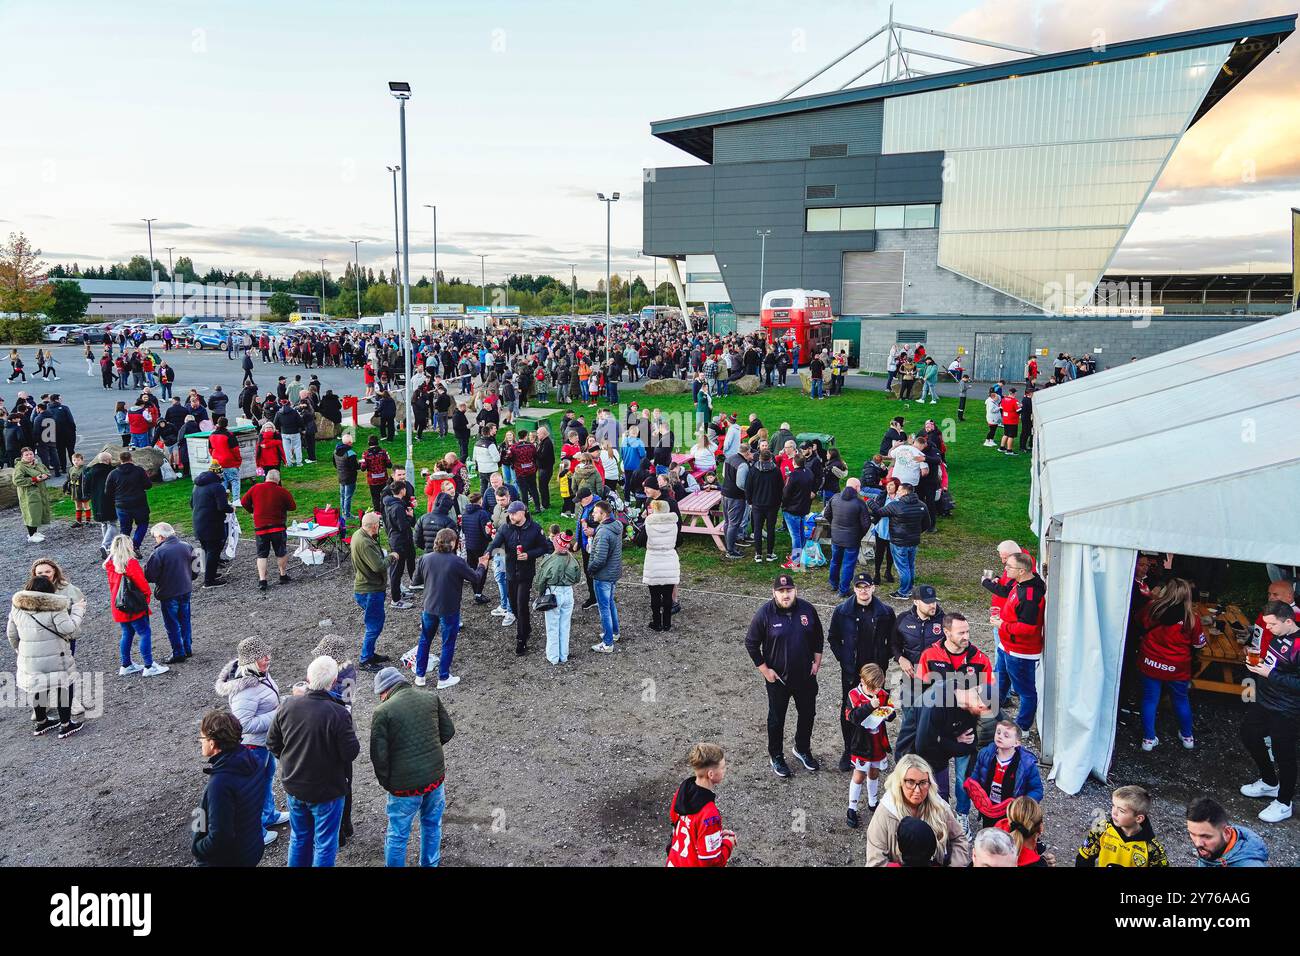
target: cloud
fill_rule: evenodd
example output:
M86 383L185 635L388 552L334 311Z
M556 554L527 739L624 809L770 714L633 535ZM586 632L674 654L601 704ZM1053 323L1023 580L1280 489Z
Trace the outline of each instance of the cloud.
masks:
M1277 234L1226 236L1182 236L1136 243L1125 243L1108 271L1112 273L1130 272L1209 271L1235 272L1256 271L1289 271L1290 237L1284 233Z
M1141 209L1143 214L1163 212L1167 210L1221 202L1274 201L1280 206L1294 203L1300 195L1300 178L1256 186L1238 187L1207 186L1187 188L1155 189Z
M167 231L180 231L200 228L193 224L181 222L162 221L160 220L153 223L152 228L154 232ZM110 224L116 228L129 229L136 229L141 228L146 224L142 220L133 222L117 222Z

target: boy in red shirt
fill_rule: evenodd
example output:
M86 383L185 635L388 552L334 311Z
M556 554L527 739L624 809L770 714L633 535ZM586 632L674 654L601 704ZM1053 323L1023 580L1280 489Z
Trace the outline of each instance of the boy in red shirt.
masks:
M1015 387L1011 387L1001 401L1002 421L1004 433L1000 444L1005 455L1015 456L1014 444L1018 433L1020 418L1021 405L1016 396L1018 391Z
M666 864L670 867L724 867L735 848L736 837L733 831L722 829L720 813L714 801L714 790L722 783L726 773L725 756L720 746L710 743L699 743L693 746L688 756L688 763L694 772L694 777L683 781L673 799L670 809L670 820L674 827Z

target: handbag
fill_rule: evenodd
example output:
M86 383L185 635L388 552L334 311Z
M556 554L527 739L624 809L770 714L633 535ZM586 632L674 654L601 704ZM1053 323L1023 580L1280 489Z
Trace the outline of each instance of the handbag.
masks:
M549 590L535 598L532 604L532 610L542 612L558 608L558 601L556 595Z
M131 578L124 575L120 581L118 591L114 601L114 608L120 612L130 615L138 614L147 610L148 603L143 594Z

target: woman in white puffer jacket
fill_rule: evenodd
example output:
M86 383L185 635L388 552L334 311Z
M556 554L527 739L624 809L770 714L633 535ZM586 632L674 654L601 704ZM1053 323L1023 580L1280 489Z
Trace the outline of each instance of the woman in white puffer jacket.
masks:
M237 647L237 658L229 662L221 671L214 685L215 694L228 699L231 712L239 721L243 731L240 743L250 749L264 766L266 775L262 819L265 843L269 845L278 835L268 827L286 824L289 819L288 811L276 811L272 787L276 765L275 759L266 746L269 729L280 703L279 689L269 672L271 654L269 643L255 635L242 640Z
M69 597L55 593L55 584L44 577L32 576L25 589L13 595L7 627L7 638L16 653L16 682L19 689L33 696L33 734L39 736L58 726L60 739L70 736L83 726L72 718L72 704L76 667L70 643L81 624L84 604L74 610ZM49 715L50 708L57 708L58 721Z
M678 517L670 511L668 503L661 498L650 503L644 524L647 539L642 579L649 589L652 614L651 630L667 632L671 630L672 591L680 581L680 563L675 549L678 531Z

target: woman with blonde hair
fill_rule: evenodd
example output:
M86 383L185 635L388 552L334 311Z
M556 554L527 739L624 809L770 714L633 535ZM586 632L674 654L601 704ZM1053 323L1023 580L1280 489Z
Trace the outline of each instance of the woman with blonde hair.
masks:
M109 587L111 613L121 630L119 677L142 672L144 676L156 676L170 671L167 666L155 663L152 656L152 638L149 616L150 588L135 554L132 539L119 533L113 540L109 549L109 556L104 563ZM133 641L138 634L140 641L140 649L144 662L143 666L132 662L131 656Z
M649 626L652 631L670 632L674 588L680 583L680 566L676 548L679 517L672 513L666 500L660 498L651 502L644 523L646 541L642 580L649 590L652 620Z
M1043 853L1040 838L1043 830L1044 816L1039 802L1028 796L1021 796L1012 801L1008 808L1006 817L996 823L996 827L1009 833L1017 849L1017 867L1034 866L1043 867L1056 865L1052 853Z
M884 792L879 805L873 813L867 834L866 866L880 867L902 862L897 836L900 822L906 815L924 821L934 833L936 843L934 865L963 868L970 863L970 847L955 814L947 802L940 798L932 769L926 761L915 754L908 754L899 759L894 771L885 781Z
M1160 743L1155 733L1156 712L1165 689L1169 689L1178 720L1182 745L1190 751L1194 746L1191 704L1188 697L1191 678L1192 651L1205 645L1206 639L1195 611L1191 585L1185 579L1173 578L1152 591L1151 598L1139 615L1140 638L1138 664L1142 682L1141 714L1143 725L1142 749L1149 752Z
M87 607L87 600L81 589L71 583L57 562L49 556L35 559L31 567L31 576L36 577L44 577L54 584L54 593L69 598L70 610L77 623L79 628ZM76 645L76 630L69 636L70 652L75 655Z
M690 450L693 460L693 467L695 471L710 472L716 471L717 459L715 451L710 443L704 430L700 430L697 434L697 440Z
M598 456L604 481L610 485L619 485L623 479L621 456L609 439L600 442Z

